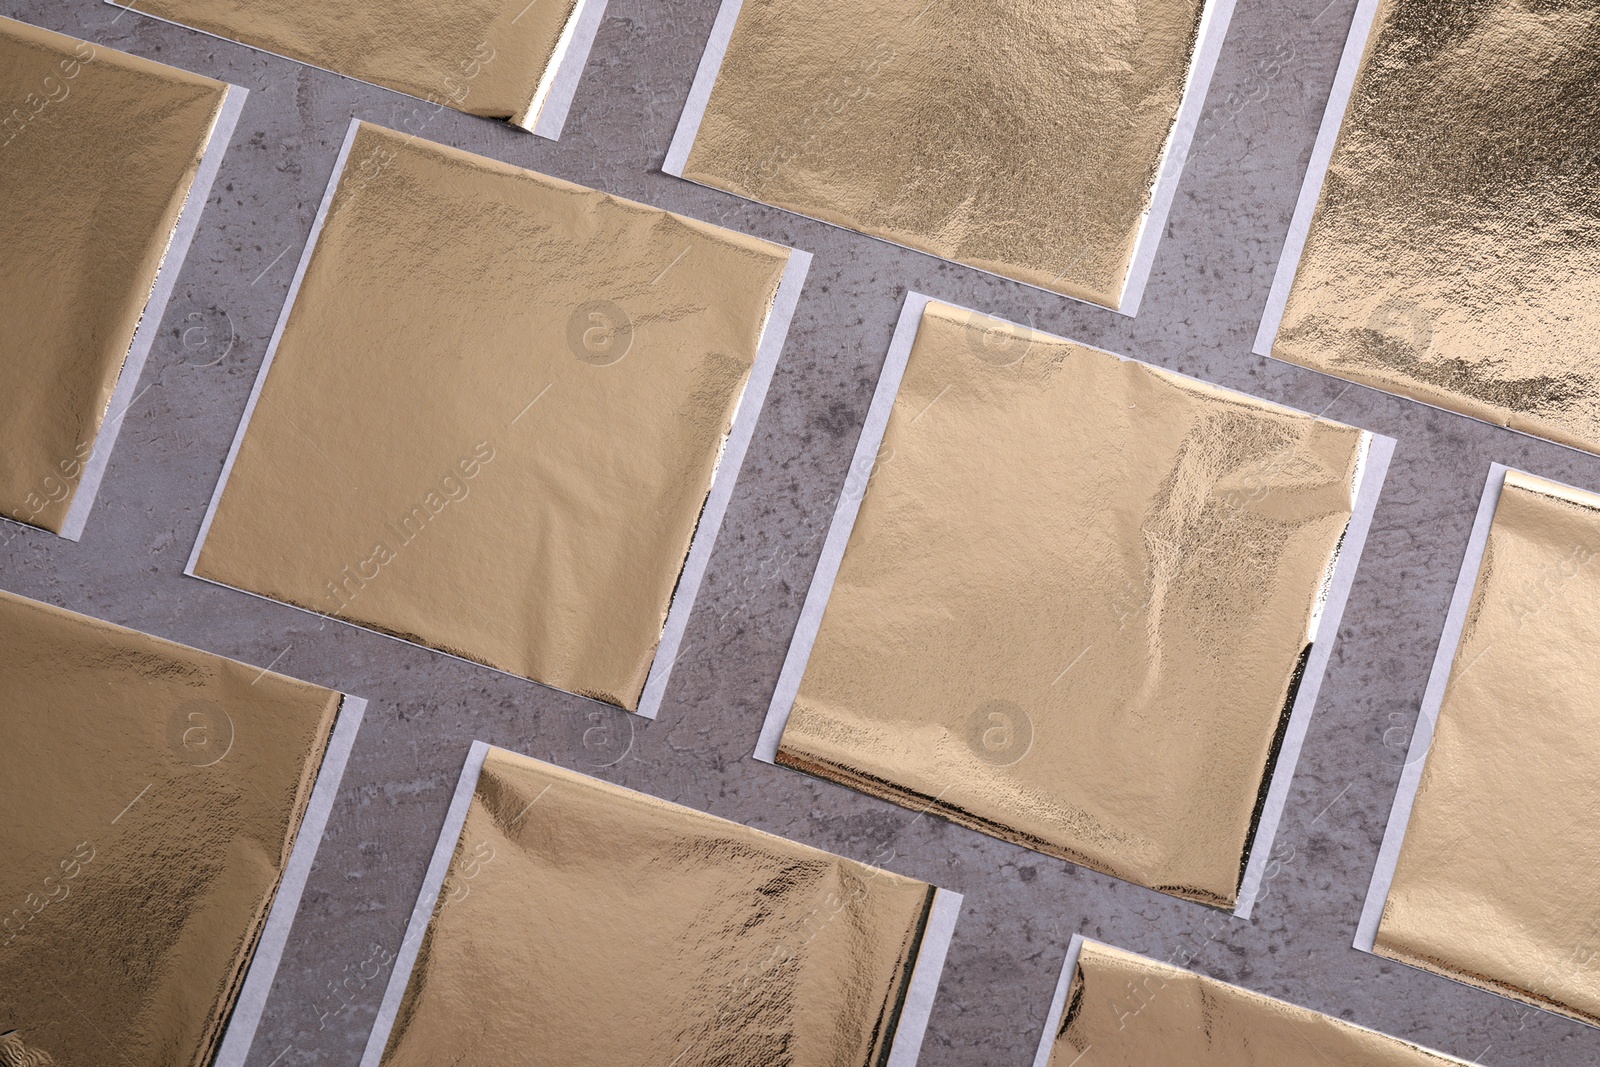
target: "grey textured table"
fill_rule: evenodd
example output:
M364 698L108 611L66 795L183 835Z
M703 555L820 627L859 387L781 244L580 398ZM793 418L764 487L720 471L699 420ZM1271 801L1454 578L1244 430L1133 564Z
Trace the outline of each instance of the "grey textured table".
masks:
M893 851L893 869L965 892L966 902L920 1061L929 1067L1029 1065L1069 937L1075 931L1157 957L1192 951L1194 969L1490 1065L1600 1062L1600 1032L1352 950L1350 943L1486 470L1493 460L1600 489L1600 460L1254 356L1249 352L1355 0L1241 0L1139 318L1131 320L666 177L659 170L716 11L717 0L613 0L559 144L446 110L407 127L428 138L806 249L817 257L658 721L652 723L378 636L185 577L181 574L351 116L400 127L416 101L88 0L0 0L3 14L241 84L251 93L81 545L30 531L0 549L0 587L370 698L366 718L251 1059L255 1067L356 1063L469 742L479 738L865 861ZM1399 446L1278 838L1276 875L1249 925L749 758L907 287L1399 438Z

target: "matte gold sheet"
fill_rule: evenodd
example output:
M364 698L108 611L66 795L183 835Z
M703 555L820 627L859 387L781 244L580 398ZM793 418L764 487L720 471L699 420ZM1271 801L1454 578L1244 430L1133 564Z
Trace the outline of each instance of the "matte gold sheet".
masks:
M580 694L636 709L678 578L789 257L789 249L376 127L361 127L197 564L197 575L367 626Z
M504 120L525 130L533 130L576 22L580 0L456 0L444 5L432 0L126 0L132 10L172 21L279 55L475 115Z
M1093 942L1084 942L1048 1067L1340 1067L1465 1067L1466 1062L1323 1014Z
M210 1063L281 878L339 709L340 694L12 595L0 593L0 850L0 1032L39 1057L4 1061L28 1064L151 1064L202 1067Z
M431 1067L455 1061L486 1067L523 1067L534 1049L539 1062L575 1067L656 1064L684 1067L780 1063L793 1067L874 1067L885 1062L933 898L934 887L501 750L490 750L385 1054L385 1067Z
M1163 155L1189 78L1205 0L1140 0L1116 5L1027 0L980 4L930 3L926 0L745 0L683 177L1078 298L1117 309Z
M0 285L0 514L59 534L96 437L228 89L220 82L0 17Z
M1595 693L1600 690L1600 496L1508 471L1492 524L1472 600L1377 937L1380 954L1600 1026L1600 839L1600 738Z
M1369 435L1046 335L935 303L924 314L880 453L776 757L780 762L1161 891L1232 908L1278 743L1312 640L1332 640L1317 627L1324 591L1351 515Z
M1278 358L1575 447L1600 453L1600 375L1592 356L1600 309L1600 8L1590 0L1529 4L1519 0L1383 0L1273 350Z

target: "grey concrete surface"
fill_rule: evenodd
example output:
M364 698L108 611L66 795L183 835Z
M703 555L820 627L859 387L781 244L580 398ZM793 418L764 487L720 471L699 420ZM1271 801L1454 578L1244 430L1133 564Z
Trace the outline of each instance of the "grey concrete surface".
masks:
M1249 351L1355 0L1241 0L1139 318L1134 321L663 176L660 166L717 8L717 0L613 0L559 144L449 111L408 120L413 100L87 0L0 0L3 14L248 86L250 97L81 545L30 532L0 548L0 587L368 697L368 712L251 1059L252 1067L355 1064L469 742L479 738L865 861L893 849L893 869L963 891L967 899L922 1055L927 1067L1029 1065L1067 943L1073 931L1162 957L1189 946L1197 970L1493 1066L1600 1063L1600 1032L1352 950L1350 942L1487 467L1495 460L1600 489L1600 460L1254 356ZM1268 897L1248 924L749 758L907 287L1396 437L1400 443L1288 805ZM816 260L658 721L653 724L378 636L184 577L182 571L349 120L352 115L812 251Z

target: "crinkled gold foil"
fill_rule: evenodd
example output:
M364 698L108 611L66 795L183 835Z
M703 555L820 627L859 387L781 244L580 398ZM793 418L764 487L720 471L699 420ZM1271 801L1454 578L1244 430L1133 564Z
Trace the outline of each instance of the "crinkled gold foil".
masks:
M580 0L454 0L446 5L430 0L125 0L132 10L189 26L208 33L474 115L504 120L526 130L534 129L579 13Z
M1119 308L1135 247L1191 71L1204 1L1146 0L1111 5L1027 0L972 4L903 0L746 0L682 176L691 180L1108 307Z
M373 126L361 127L196 565L196 574L628 708L636 709L674 591L791 252L786 248Z
M1532 4L1517 0L1382 0L1273 351L1278 358L1592 452L1600 452L1600 376L1592 356L1600 308L1600 8L1587 0Z
M1313 1011L1087 940L1082 948L1048 1067L1315 1067L1467 1067L1464 1061Z
M224 100L226 84L0 17L0 340L0 511L5 517L60 533L110 400Z
M383 1058L386 1067L430 1067L454 1061L488 1067L521 1067L535 1049L539 1062L566 1065L672 1064L676 1067L781 1063L793 1067L874 1067L885 1062L933 898L934 887L520 756L491 748Z
M1277 749L1312 641L1333 639L1317 627L1326 584L1352 516L1367 434L1042 334L933 302L923 315L890 422L776 758L780 762L1152 888L1232 908Z
M1374 949L1380 954L1600 1026L1600 855L1593 813L1600 810L1600 741L1595 700L1600 673L1600 497L1514 471L1507 473L1383 915Z
M204 1067L211 1061L273 900L329 740L341 697L337 693L12 595L0 592L0 812L0 1030L19 1064L152 1064Z

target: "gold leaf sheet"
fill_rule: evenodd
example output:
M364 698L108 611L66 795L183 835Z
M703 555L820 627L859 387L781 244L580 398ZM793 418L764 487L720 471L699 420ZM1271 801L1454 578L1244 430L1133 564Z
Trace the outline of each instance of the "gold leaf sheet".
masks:
M581 0L453 0L446 5L431 0L127 0L133 10L481 117L502 119L525 130L533 130L579 13Z
M881 450L776 757L777 761L1143 885L1218 906L1233 907L1276 750L1312 641L1333 639L1316 627L1324 591L1352 513L1369 437L1361 432L947 305L930 302L923 316Z
M745 0L682 177L1107 307L1118 308L1160 164L1185 92L1205 90L1189 78L1205 0L1139 0L1118 4L1024 0L977 4L900 0Z
M533 1050L539 1062L573 1067L654 1064L688 1067L780 1063L793 1067L867 1067L885 1062L934 894L934 887L501 750L490 749L382 1062L388 1067L432 1067L454 1061L486 1067L523 1067Z
M1464 1061L1335 1018L1110 947L1085 940L1048 1067L1340 1067L1466 1067Z
M224 83L0 17L0 282L0 515L60 533L71 503L227 93Z
M202 577L343 619L583 695L636 709L670 603L790 254L789 249L374 126L362 125L193 572Z
M1374 948L1380 954L1600 1026L1600 920L1593 903L1600 895L1600 850L1595 813L1600 810L1600 714L1595 702L1600 675L1600 497L1515 471L1506 474L1474 590Z
M0 593L0 850L0 1033L15 1031L12 1044L49 1057L20 1063L209 1065L278 886L330 737L341 697L334 692L16 596Z
M1593 355L1600 308L1600 6L1589 0L1531 4L1516 0L1382 0L1272 354L1280 359L1575 447L1600 453L1600 377Z

